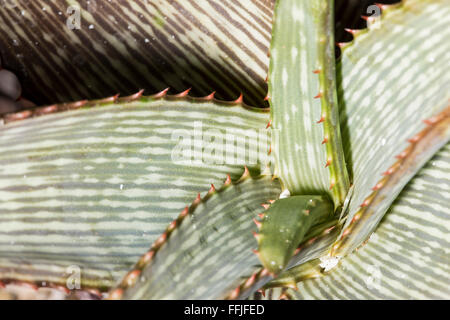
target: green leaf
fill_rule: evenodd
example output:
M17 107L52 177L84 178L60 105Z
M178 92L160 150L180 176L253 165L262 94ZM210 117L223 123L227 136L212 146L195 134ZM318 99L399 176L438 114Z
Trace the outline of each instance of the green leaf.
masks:
M276 200L268 209L264 214L261 223L260 233L257 236L259 247L258 255L264 267L272 273L277 274L285 268L298 246L304 239L305 235L310 229L314 225L327 220L333 216L333 205L327 196L293 196L288 198Z
M450 144L447 144L414 178L402 192L366 245L341 260L340 264L323 277L299 283L299 290L294 296L298 299L450 299L450 293L450 242L448 236L450 232L450 209L448 205L450 177ZM288 291L294 295L294 291Z
M31 6L28 0L15 0L13 5L0 6L0 44L3 61L19 73L24 82L25 97L39 104L71 101L81 99L94 99L118 93L130 94L141 88L154 92L171 86L176 93L192 86L195 95L206 95L215 89L221 99L232 99L242 92L247 102L253 105L262 105L267 89L265 81L269 59L267 55L270 38L273 1L246 0L242 1L144 1L138 0L114 1L57 0L50 3L46 0L34 0ZM79 29L76 24L78 15L80 19Z
M128 97L96 107L88 108L92 103L84 102L54 106L20 114L37 117L0 125L0 278L60 283L65 284L67 277L80 269L82 286L106 289L115 283L136 261L179 213L199 193L205 194L212 184L221 184L229 173L234 180L241 175L245 164L254 172L259 172L266 165L269 137L265 139L268 113L260 109L256 112L239 104L200 99L166 96L162 93L152 97ZM227 133L234 139L232 157L225 158L220 150L225 151ZM60 112L55 111L76 108L85 105L82 109ZM201 133L206 142L201 146ZM44 116L37 116L46 112L54 112ZM4 119L12 121L14 114ZM208 139L207 135L214 136L216 140ZM185 157L178 157L184 152Z
M247 283L249 287L264 276L257 256L251 251L257 247L257 243L252 234L256 228L251 220L263 211L261 204L278 196L280 192L279 182L267 176L252 179L248 172L235 183L227 182L221 189L213 190L204 198L195 200L166 232L141 259L116 289L110 293L110 299L218 299L238 296L242 281L255 274L253 280Z
M342 146L339 123L339 113L337 104L334 39L334 1L328 0L299 1L291 0L277 1L274 23L269 74L269 99L271 107L274 152L276 166L275 171L291 194L329 194L333 200L336 209L343 204L349 185L349 181Z
M333 255L343 256L353 251L368 237L398 194L412 176L434 152L448 140L448 133L444 126L438 139L414 142L415 137L427 125L422 122L427 119L431 125L435 116L439 113L448 119L446 108L450 97L450 75L447 71L450 66L450 59L446 56L450 49L450 31L447 27L450 22L450 4L446 1L423 1L409 0L400 5L385 11L379 24L372 25L370 29L357 34L353 44L345 48L338 70L342 76L341 85L339 89L342 109L340 117L347 161L352 167L354 191L343 230L344 240L336 244ZM360 229L354 232L349 229L356 216ZM402 158L404 150L412 154L400 162L395 156ZM381 184L390 184L385 189L373 192L372 188L378 188ZM374 204L367 212L361 215L361 207ZM398 173L391 175L399 167ZM388 174L383 178L382 173Z

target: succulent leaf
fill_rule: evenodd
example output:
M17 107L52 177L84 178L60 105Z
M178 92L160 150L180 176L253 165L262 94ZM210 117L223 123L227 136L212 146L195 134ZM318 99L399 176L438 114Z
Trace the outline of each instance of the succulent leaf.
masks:
M268 277L268 273L263 273L258 259L251 250L256 248L257 243L252 234L256 228L252 221L262 210L260 204L279 195L280 189L279 182L268 176L253 178L247 173L237 181L232 183L228 181L222 188L218 188L202 199L198 198L182 214L171 231L167 232L163 242L154 244L151 250L145 255L140 260L129 274L137 273L139 275L130 285L127 276L122 281L120 285L110 293L110 299L205 299L236 298L240 293L234 289L240 286L242 279L255 274L248 286L259 280L258 277Z
M450 144L446 144L410 182L401 193L365 246L340 261L339 265L320 278L308 280L298 284L299 289L294 295L298 299L448 299L450 295L448 283L450 283L450 243L448 236L450 229L450 209L448 205L450 178Z
M248 164L251 171L259 172L263 166L259 159L267 157L268 142L245 135L246 130L266 132L265 128L269 114L260 109L255 112L237 103L229 103L179 96L166 96L164 92L151 97L142 97L138 94L131 97L104 99L100 101L55 105L7 116L4 120L10 122L0 126L0 278L65 284L74 264L81 270L81 283L83 287L109 288L124 274L179 213L199 192L205 194L212 184L221 184L229 173L234 180L242 174L244 164ZM193 149L197 121L201 122L204 135L212 130L219 131L225 136L227 130L245 143L235 145L236 154L248 156L250 149L256 152L255 161L247 162L245 157L234 163L226 161L213 152L207 152L206 146L224 147L225 141L211 141L199 152ZM192 161L182 162L188 158L175 159L174 152L178 150L190 152ZM101 106L90 107L101 102ZM33 118L17 120L28 116Z
M261 220L261 226L257 237L259 246L258 255L264 267L274 274L280 273L287 265L289 261L309 230L314 225L325 221L333 217L333 204L327 196L291 196L291 197L277 200L264 212L264 216Z
M25 79L24 87L26 96L39 104L99 98L117 93L130 94L138 88L144 88L151 93L169 86L179 92L191 86L196 96L206 95L213 90L218 90L218 97L229 100L243 92L246 102L261 106L266 90L265 78L267 73L268 60L267 53L270 38L273 1L246 0L242 1L178 1L158 0L152 1L130 0L100 1L70 0L55 0L50 3L46 0L15 0L13 5L1 6L0 24L2 28L0 35L0 50L4 60L13 68L21 71L21 78Z
M275 171L291 194L329 194L333 200L336 209L342 205L349 187L349 181L341 142L336 87L334 29L333 10L335 1L325 0L304 1L284 0L276 3L269 75L269 100L271 108L274 152L276 166Z
M450 61L447 57L450 49L450 30L446 27L450 22L450 5L448 1L425 1L407 0L400 6L396 6L385 10L379 25L357 35L352 44L345 48L337 71L341 75L339 88L341 111L340 115L345 154L353 173L353 195L343 230L344 234L360 209L365 206L379 183L383 173L387 173L403 154L403 150L411 149L411 139L425 127L424 121L443 112L448 106L450 87L450 75L446 70L450 68ZM446 140L444 132L436 146L423 150L423 158L410 168L407 174L396 183L370 216L371 222L363 224L365 227L354 235L349 234L353 239L340 249L333 251L335 255L342 256L351 252L367 238L395 198L408 181L420 167Z

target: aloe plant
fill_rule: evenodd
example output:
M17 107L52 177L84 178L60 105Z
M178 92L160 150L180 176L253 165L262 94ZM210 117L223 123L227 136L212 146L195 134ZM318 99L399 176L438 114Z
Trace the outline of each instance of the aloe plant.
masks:
M189 90L170 95L167 89L147 97L140 91L132 95L54 104L5 115L0 130L0 281L54 287L61 290L80 289L108 299L226 299L267 298L312 299L449 298L449 166L450 160L449 51L449 2L444 0L407 0L392 6L381 5L383 15L365 30L349 30L354 40L341 45L341 56L335 60L334 0L278 0L275 5L270 48L267 100L271 107L249 106L242 95L233 101L216 100L214 93L202 98L189 96ZM248 24L248 33L242 33L242 25L235 21L232 25L241 31L234 35L213 22L211 29L230 38L264 39L263 23L246 11L254 2L224 5ZM233 68L246 58L249 78L258 73L260 58L245 48L232 46L228 58L216 62L220 69ZM154 29L165 33L172 9L202 16L205 9L193 3L175 3L171 8L159 7L151 18ZM184 40L192 37L209 44L193 30L178 35ZM229 82L234 76L213 73L211 77ZM86 9L82 15L91 22L93 13ZM106 24L100 24L98 32L107 32ZM212 1L204 6L218 6Z

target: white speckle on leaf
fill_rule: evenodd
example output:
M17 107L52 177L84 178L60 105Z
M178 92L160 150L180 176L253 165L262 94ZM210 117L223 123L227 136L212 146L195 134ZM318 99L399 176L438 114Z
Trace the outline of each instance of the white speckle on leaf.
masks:
M290 197L290 193L288 189L286 189L281 193L279 198L282 199Z
M327 272L333 268L338 264L340 258L336 257L324 256L326 257L321 257L320 260L321 262L320 267L324 269L325 272Z

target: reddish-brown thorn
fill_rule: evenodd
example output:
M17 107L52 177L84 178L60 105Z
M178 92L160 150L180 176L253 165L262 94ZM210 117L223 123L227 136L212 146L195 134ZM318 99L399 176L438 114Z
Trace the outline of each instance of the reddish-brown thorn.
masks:
M272 120L269 120L268 125L267 123L266 129L268 129L272 124Z
M372 189L374 191L376 191L380 189L381 187L382 189L383 183L381 182L377 183Z
M326 168L331 165L332 161L332 159L327 159L327 161L325 167Z
M121 298L123 294L123 289L119 288L116 289L110 293L108 299L114 300L118 300L121 299Z
M198 193L196 198L193 202L192 204L195 205L199 204L201 201L201 197L200 193Z
M392 168L390 168L386 171L381 174L385 176L392 174L394 172L394 168L390 167Z
M129 272L125 278L124 280L125 284L129 286L133 285L136 280L139 276L141 272L140 270L132 270L134 271Z
M361 15L361 18L366 21L370 20L369 19L369 18L370 17Z
M275 276L274 273L270 272L268 269L264 268L261 272L260 275L261 277L270 276L274 277Z
M155 253L155 251L153 250L151 250L149 251L145 254L141 260L142 263L144 264L148 264L152 259Z
M212 193L216 191L216 189L214 185L215 184L211 184L211 186L209 190L209 193Z
M244 284L244 288L248 288L249 287L255 282L257 274L255 272L251 277L247 279L247 280Z
M301 247L299 248L298 248L294 251L294 255L296 255L301 251Z
M357 30L348 28L344 28L345 31L353 35L357 32Z
M52 113L57 111L58 110L58 106L56 105L52 105L50 106L42 107L35 110L35 115L42 115Z
M337 46L342 49L342 48L346 46L348 44L345 42L340 42L336 43Z
M322 71L319 69L315 69L317 70L313 70L313 71L314 74L318 74Z
M258 217L261 219L263 219L265 215L264 213L260 213L259 215L258 213Z
M253 231L252 232L252 233L256 240L259 241L260 237L260 236L257 232Z
M346 228L348 229L345 229L341 237L341 239L342 239L347 236L350 232L351 231L350 228Z
M87 104L88 102L88 100L80 100L82 101L78 101L70 104L70 108L79 108Z
M328 142L328 138L326 136L322 142L322 144L324 144Z
M235 104L241 104L243 101L243 94L241 93L239 97L235 100L232 102Z
M260 293L261 293L262 296L265 297L265 290L264 289L260 289L256 291Z
M233 300L238 298L239 297L240 289L238 286L230 295L229 298Z
M170 88L167 88L163 90L156 94L151 97L153 98L161 98L165 96L166 96L166 95Z
M176 220L173 220L169 225L167 229L169 232L173 231L175 229L177 222Z
M269 203L272 204L276 201L274 200L268 200Z
M134 101L141 98L144 92L143 88L136 93L129 96L123 97L119 99L119 102L125 102Z
M155 248L159 247L160 246L166 241L167 237L167 235L165 231L155 242L153 246Z
M268 204L263 203L262 206L265 210L269 209L270 205Z
M270 144L269 148L268 155L270 155L272 151L272 147Z
M227 176L227 177L224 183L224 185L230 185L232 181L231 182L231 177L228 173Z
M353 223L360 219L361 215L360 217L360 214L356 214L353 218L351 222L352 223Z
M394 157L398 159L403 159L407 156L408 152L406 149L405 151L404 151L399 154Z
M435 117L432 117L428 119L423 120L424 123L428 125L433 125L439 121L440 119L441 118L437 116L433 116Z
M421 135L417 135L407 140L408 142L413 144L419 141L421 137L419 136Z
M325 118L322 114L321 118L316 122L319 124L325 121Z
M188 89L182 92L175 95L174 96L178 98L183 98L187 96L188 96L188 95L191 90L191 88L188 88Z
M248 176L250 174L249 171L248 167L245 165L244 167L244 171L243 176Z
M335 182L331 182L330 185L329 190L332 190L334 187L335 186Z
M317 99L322 97L322 92L319 92L315 97L314 95L314 99Z
M365 199L364 202L359 206L363 208L368 206L370 202L370 199Z
M204 97L203 96L203 100L213 100L216 92L214 90L212 93Z
M187 215L189 211L189 207L187 205L184 210L183 208L183 211L181 212L179 217L182 218L184 218L186 215L187 217Z
M264 101L268 101L270 98L269 94L268 93L264 99Z
M258 228L262 227L261 226L261 222L257 220L254 218L253 221Z

